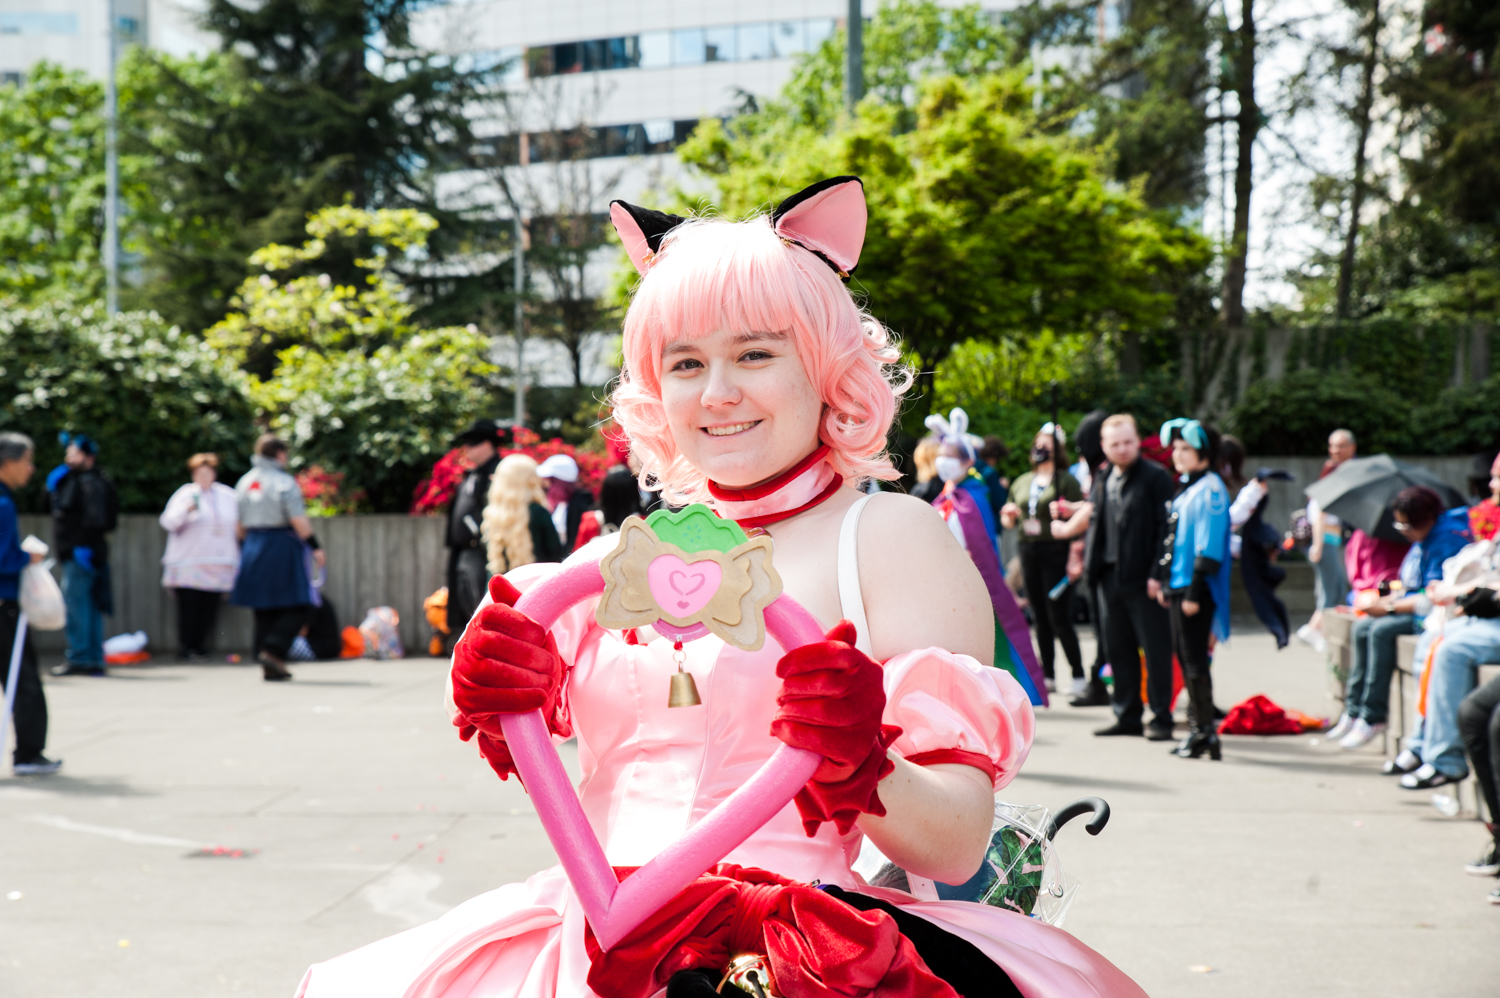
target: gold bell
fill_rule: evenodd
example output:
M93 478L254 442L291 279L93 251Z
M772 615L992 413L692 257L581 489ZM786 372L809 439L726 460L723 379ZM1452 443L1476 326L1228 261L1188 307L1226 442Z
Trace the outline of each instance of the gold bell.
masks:
M688 707L701 705L701 700L693 677L690 672L678 671L671 676L668 708Z
M673 658L678 670L671 676L668 708L697 706L702 704L693 676L683 668L686 661L686 655L681 642L674 642Z

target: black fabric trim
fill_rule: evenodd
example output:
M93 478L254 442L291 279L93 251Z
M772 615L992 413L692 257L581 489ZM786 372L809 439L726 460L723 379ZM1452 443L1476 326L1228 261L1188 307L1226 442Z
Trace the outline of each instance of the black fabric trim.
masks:
M852 181L859 184L863 190L862 180L858 176L846 175L822 180L792 195L779 204L772 214L771 221L774 230L782 217L792 209L820 193L829 189ZM845 272L822 252L790 238L778 232L782 237L812 253L824 262L838 275L843 282L848 283L858 264Z
M671 230L687 221L686 218L651 209L636 206L622 200L617 199L610 202L611 207L617 204L624 208L632 217L640 228L649 248L652 253L659 252L664 238Z
M862 186L862 181L858 176L846 175L826 179L813 184L790 196L778 205L771 215L773 227L784 215L797 206L824 191L851 181L858 183Z
M970 942L950 933L931 922L885 901L867 895L846 891L832 885L823 885L821 889L859 911L882 910L893 918L902 934L909 940L932 972L947 983L963 998L1025 998L1005 971Z

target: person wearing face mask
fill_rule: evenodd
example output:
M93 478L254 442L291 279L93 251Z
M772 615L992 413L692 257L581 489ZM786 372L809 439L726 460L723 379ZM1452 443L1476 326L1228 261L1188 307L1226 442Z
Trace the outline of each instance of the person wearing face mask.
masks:
M1171 444L1173 465L1178 474L1177 495L1172 501L1162 563L1169 571L1167 588L1158 594L1158 601L1169 609L1173 647L1182 668L1189 697L1190 733L1172 752L1182 758L1198 758L1206 752L1216 762L1223 756L1215 722L1210 669L1211 640L1226 641L1229 635L1230 495L1221 477L1212 470L1219 462L1220 433L1196 420L1178 418L1163 424L1159 439Z
M1078 481L1064 469L1066 434L1049 422L1035 436L1031 452L1033 470L1018 477L1011 487L1011 500L1001 509L1001 523L1007 530L1019 526L1018 549L1028 597L1033 609L1041 665L1049 690L1055 690L1055 643L1060 642L1070 668L1073 696L1081 696L1087 689L1079 642L1069 611L1071 593L1065 589L1054 596L1054 591L1069 574L1070 541L1054 538L1051 527L1050 504L1059 499L1074 503L1082 501L1083 493Z

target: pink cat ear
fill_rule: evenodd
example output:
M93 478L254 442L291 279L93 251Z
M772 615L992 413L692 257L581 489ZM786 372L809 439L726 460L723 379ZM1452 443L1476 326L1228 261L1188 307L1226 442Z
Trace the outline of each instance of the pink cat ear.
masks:
M819 255L845 280L856 269L866 232L868 214L861 180L853 175L823 180L788 198L772 214L772 224L777 234Z
M656 253L660 251L662 240L674 228L687 220L681 217L629 204L621 200L613 200L610 205L611 220L636 270L641 274L645 273Z

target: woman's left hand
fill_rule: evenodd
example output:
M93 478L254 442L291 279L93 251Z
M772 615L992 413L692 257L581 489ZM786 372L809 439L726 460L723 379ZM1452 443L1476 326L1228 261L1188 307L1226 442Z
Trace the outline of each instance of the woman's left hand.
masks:
M798 794L795 801L809 835L824 821L835 821L843 835L860 813L885 814L875 786L894 768L885 751L900 733L900 728L880 723L886 705L882 667L854 646L857 634L852 623L842 620L826 634L826 640L792 650L777 663L777 676L783 680L771 733L787 745L819 753L825 759L811 780Z
M1182 611L1185 616L1191 617L1197 615L1200 609L1200 604L1194 601L1185 599L1182 603Z

